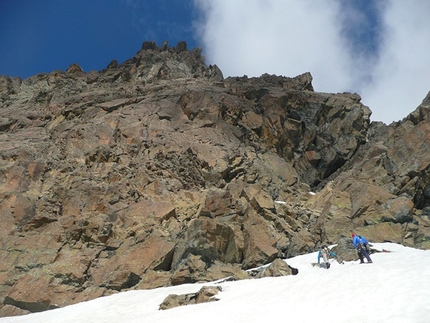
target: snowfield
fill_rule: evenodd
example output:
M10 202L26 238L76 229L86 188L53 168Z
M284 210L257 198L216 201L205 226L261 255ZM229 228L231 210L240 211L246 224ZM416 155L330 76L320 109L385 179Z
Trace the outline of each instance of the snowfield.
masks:
M333 260L330 270L314 267L310 264L317 261L317 252L292 258L286 260L289 265L299 269L299 275L273 278L254 279L231 282L191 284L149 290L129 291L58 309L23 316L0 318L0 322L15 323L111 323L125 322L168 323L220 322L224 323L241 322L268 322L281 319L286 322L354 323L384 322L397 323L430 323L430 251L419 250L392 243L373 243L372 248L380 250L384 249L391 251L372 254L373 264L360 264L356 262L348 262L340 264ZM216 296L219 301L202 304L184 306L166 310L157 309L168 294L181 294L198 292L202 286L220 285L223 290Z

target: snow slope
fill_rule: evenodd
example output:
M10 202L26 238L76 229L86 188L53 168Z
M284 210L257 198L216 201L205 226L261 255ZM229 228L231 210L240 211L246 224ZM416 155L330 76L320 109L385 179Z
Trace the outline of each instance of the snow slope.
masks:
M299 269L299 275L274 278L255 279L220 283L223 291L218 294L219 301L202 304L184 306L162 311L157 309L167 295L197 292L204 285L212 285L216 283L192 284L155 289L124 292L54 310L17 317L0 318L0 322L17 323L80 323L157 322L168 323L221 322L225 323L238 322L268 322L282 318L286 322L331 322L366 323L379 322L402 323L430 323L430 251L419 250L389 243L376 243L372 246L378 250L387 249L391 253L377 253L370 256L375 263L361 265L357 262L347 262L342 265L334 261L329 270L312 267L310 263L317 261L317 252L286 260L289 265Z

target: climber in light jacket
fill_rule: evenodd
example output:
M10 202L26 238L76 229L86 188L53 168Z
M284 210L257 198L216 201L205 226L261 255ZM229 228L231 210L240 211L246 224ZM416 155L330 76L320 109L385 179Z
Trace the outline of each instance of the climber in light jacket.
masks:
M360 263L364 263L364 259L365 257L368 263L372 263L372 261L369 255L369 249L368 242L364 237L357 235L354 233L352 233L352 242L354 246L357 250L360 261Z
M324 265L320 265L320 267L324 267L327 269L331 268L330 267L329 259L330 255L336 258L337 256L335 253L330 250L329 249L326 245L323 245L320 249L318 253L318 264L320 264L321 255L324 261Z

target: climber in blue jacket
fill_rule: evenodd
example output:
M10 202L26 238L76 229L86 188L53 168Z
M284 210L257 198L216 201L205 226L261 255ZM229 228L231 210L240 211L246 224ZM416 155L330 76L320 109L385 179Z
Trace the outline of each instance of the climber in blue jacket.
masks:
M372 261L369 255L368 248L368 242L364 237L357 235L354 233L352 233L352 242L354 246L357 250L360 261L360 263L364 263L364 257L365 257L368 263L372 263Z
M337 256L335 253L330 250L329 249L326 245L323 245L319 251L318 254L318 264L320 264L320 259L322 255L325 265L324 267L327 269L331 268L330 267L329 259L330 255L336 258ZM319 265L322 267L324 266Z

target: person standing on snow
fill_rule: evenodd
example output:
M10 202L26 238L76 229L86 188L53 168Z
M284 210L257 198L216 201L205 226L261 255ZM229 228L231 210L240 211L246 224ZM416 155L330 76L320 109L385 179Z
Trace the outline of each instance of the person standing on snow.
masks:
M324 265L320 265L320 267L324 267L327 269L331 268L330 267L329 259L330 255L334 257L337 257L337 255L333 252L325 245L323 245L319 251L318 254L318 264L320 264L321 255L323 259L325 264Z
M357 235L354 233L352 233L352 242L355 248L357 249L358 255L360 259L360 263L364 263L364 257L366 258L368 263L372 263L372 261L369 255L368 250L368 242L364 237Z

